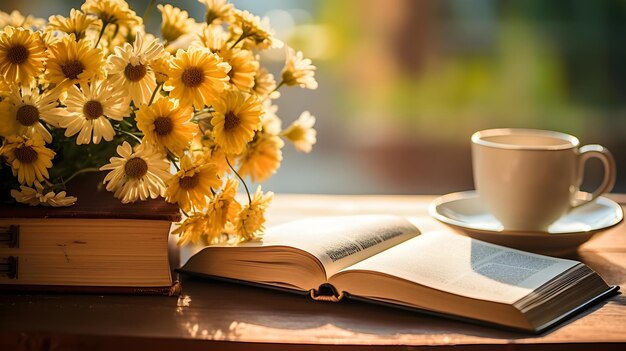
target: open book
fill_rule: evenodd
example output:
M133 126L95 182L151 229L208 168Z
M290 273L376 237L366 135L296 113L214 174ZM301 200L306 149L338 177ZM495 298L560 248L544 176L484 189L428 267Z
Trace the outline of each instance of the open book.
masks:
M618 289L607 285L602 278L587 266L577 261L548 257L494 245L444 231L421 232L405 218L383 215L312 218L285 224L269 229L262 239L233 246L212 246L203 248L189 258L179 271L198 275L218 277L309 293L312 298L335 301L347 297L412 308L518 329L539 332L559 322L592 302L609 295Z

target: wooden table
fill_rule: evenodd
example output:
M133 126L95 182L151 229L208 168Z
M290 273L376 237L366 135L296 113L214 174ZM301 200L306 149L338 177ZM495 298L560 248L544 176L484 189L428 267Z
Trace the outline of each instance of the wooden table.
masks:
M538 336L505 331L399 310L355 302L330 303L316 302L303 297L263 289L207 280L183 279L183 295L179 298L154 296L88 295L0 295L0 350L98 350L102 349L165 350L385 350L393 349L406 350L525 350L556 349L557 344L567 350L598 349L626 350L626 297L618 295L582 313L560 327ZM299 217L330 214L389 213L408 216L426 216L427 205L434 197L416 196L342 196L278 195L268 215L271 222L276 223ZM581 247L578 258L600 273L611 285L626 285L626 225L620 224ZM626 197L615 195L614 199L624 205Z

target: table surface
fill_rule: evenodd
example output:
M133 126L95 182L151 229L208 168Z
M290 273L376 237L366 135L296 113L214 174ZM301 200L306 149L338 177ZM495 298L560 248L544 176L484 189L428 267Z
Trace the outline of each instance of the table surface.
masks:
M76 349L195 350L219 349L242 350L329 350L366 350L411 349L498 350L553 349L555 344L568 343L567 350L597 349L599 342L602 349L626 349L626 298L622 295L615 296L574 317L559 327L540 335L532 335L506 331L390 308L352 301L337 303L318 302L301 296L229 283L183 277L183 293L179 298L155 296L32 294L0 294L0 350L23 349L59 350ZM431 196L361 196L277 195L268 215L270 225L306 216L379 213L426 217ZM610 285L626 285L626 227L623 223L595 237L580 248L576 257L598 272ZM610 195L621 204L626 204L626 195ZM432 226L444 226L432 220Z

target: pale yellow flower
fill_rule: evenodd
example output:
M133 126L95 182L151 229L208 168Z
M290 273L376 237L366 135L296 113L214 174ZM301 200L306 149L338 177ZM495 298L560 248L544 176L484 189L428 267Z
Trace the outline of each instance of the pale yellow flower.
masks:
M264 100L268 98L275 99L279 97L280 93L276 91L277 85L276 81L273 75L266 68L259 65L259 67L254 77L254 83L252 89L253 93L260 97L258 99Z
M227 1L229 0L197 0L208 8L205 16L205 20L207 24L220 24L223 22L231 22L234 10L234 6Z
M312 146L317 142L316 138L317 132L313 127L316 121L315 117L308 111L304 111L297 120L293 122L290 126L280 134L292 142L293 142L297 151L308 153L312 150Z
M121 91L116 91L104 81L94 81L88 86L81 86L82 90L74 85L70 86L65 100L66 110L60 113L59 124L60 128L66 128L65 136L70 137L77 134L76 143L78 145L91 143L98 144L103 139L110 142L116 134L111 124L110 120L121 121L128 111L128 106L124 104L125 98Z
M208 198L212 197L212 191L219 188L222 183L217 174L217 167L215 164L207 163L201 158L197 158L194 162L189 156L185 155L181 160L180 165L180 169L167 183L166 200L171 203L177 203L183 211L188 212L193 208L201 210L206 206Z
M243 151L246 145L254 136L254 132L259 129L261 120L262 106L255 96L234 90L230 90L223 94L223 99L217 100L213 106L215 111L211 120L216 143L227 153L237 154Z
M206 25L202 27L202 31L198 36L198 41L191 44L195 45L199 45L208 49L212 52L219 54L223 50L228 50L228 42L229 36L227 32L225 31L221 25Z
M163 46L155 39L145 40L143 35L138 33L135 38L133 45L126 43L121 47L116 47L114 55L109 56L107 63L107 70L111 84L115 90L122 91L134 101L136 106L148 103L156 87L156 80L155 75L151 66L151 62L161 57L164 53Z
M142 19L136 15L134 11L130 9L128 3L123 0L88 0L82 5L81 10L86 13L95 15L97 17L105 24L115 24L119 26L126 26L130 27L142 24Z
M29 85L31 80L39 75L43 71L46 54L45 53L45 46L40 34L27 29L10 27L6 27L0 33L0 74L6 82L15 83L20 83L23 85Z
M237 27L235 29L235 34L239 37L238 41L242 42L243 40L247 44L258 49L281 48L283 45L282 41L275 38L269 24L269 18L264 18L262 19L244 10L234 10L234 23Z
M281 149L285 143L277 136L261 132L257 132L253 140L244 150L239 159L240 166L238 172L242 177L249 176L253 182L262 182L274 175L280 166L283 157Z
M37 18L31 15L23 16L18 10L14 10L10 13L0 11L0 30L8 26L26 28L30 29L35 30L39 29L45 25L45 19L41 18Z
M54 15L49 17L48 30L57 30L69 34L74 34L77 40L83 39L88 29L94 29L102 25L99 19L90 16L76 9L71 9L69 18L59 15Z
M259 233L265 230L264 224L266 220L265 217L265 211L269 206L274 194L270 191L264 195L261 190L261 186L259 186L252 198L252 201L240 211L234 221L235 233L244 241L256 238Z
M194 150L194 155L202 157L205 163L215 164L217 167L217 173L220 178L230 169L226 160L227 155L221 147L216 143L212 130L205 130L203 134L197 134L192 143L192 150Z
M34 184L35 188L23 186L20 186L20 190L12 189L10 192L11 195L17 202L27 204L31 206L36 206L38 205L56 207L65 207L73 205L76 202L77 198L73 196L67 196L67 192L63 191L56 193L50 189L44 188L39 181L35 181Z
M170 163L165 159L164 155L158 152L148 144L139 144L134 150L128 142L124 141L123 144L117 147L117 152L120 157L114 157L110 158L110 163L101 167L100 170L105 171L110 171L105 177L103 183L107 184L106 189L114 193L115 197L121 199L122 203L127 203L154 198L165 195L165 182L172 176L169 172Z
M167 81L171 75L171 65L170 67L171 54L165 50L164 54L157 59L151 62L151 66L154 73L157 84L162 85L167 82Z
M66 89L70 86L76 84L86 85L89 80L94 77L98 77L102 75L103 61L103 54L101 50L97 48L93 48L93 43L83 40L76 42L74 35L69 35L49 46L48 57L45 77L48 81Z
M46 143L52 142L52 136L42 121L54 127L58 127L58 117L61 109L57 107L57 98L56 94L50 93L43 95L39 94L39 88L34 88L24 87L20 88L14 87L5 100L0 103L0 136L9 136L15 134L31 138L35 134L41 135Z
M35 180L42 182L49 177L48 169L52 167L52 160L55 154L53 151L45 147L43 138L38 134L34 134L30 139L19 136L10 136L6 138L4 146L0 150L0 155L6 158L8 164L11 166L13 175L17 176L19 183L32 186Z
M167 83L171 88L170 96L179 99L182 105L193 105L196 109L200 109L207 105L211 105L217 100L219 100L219 96L228 86L228 82L229 78L227 74L231 67L226 63L217 55L204 48L194 47L190 47L187 51L179 50L176 55L172 60L172 75Z
M274 135L279 135L282 129L282 120L276 115L279 106L272 104L272 100L268 99L263 101L263 112L261 120L262 127L262 131L269 134Z
M194 134L198 132L198 127L191 120L193 116L193 109L190 105L184 106L179 106L177 101L167 98L163 98L158 100L150 106L142 105L136 115L137 126L144 134L145 141L156 147L162 152L169 152L177 156L182 156L184 150L188 148Z
M157 7L161 13L162 19L161 28L161 32L164 42L171 42L177 39L181 36L189 32L190 28L195 25L195 21L193 18L189 18L188 12L180 9L169 4L164 5L160 4Z
M210 201L206 213L209 219L206 228L205 234L209 242L216 242L224 231L227 223L234 221L241 207L235 198L238 186L238 181L231 179L227 179L222 191L214 196Z
M304 57L302 51L295 52L293 48L287 47L286 63L281 74L283 83L289 86L298 86L302 88L313 89L311 90L317 89L318 84L314 77L316 68L310 59Z
M184 245L188 243L197 244L201 242L201 239L205 232L208 223L210 219L209 215L203 212L196 212L187 217L182 223L178 224L172 232L173 235L179 235L179 241L176 243L179 245Z

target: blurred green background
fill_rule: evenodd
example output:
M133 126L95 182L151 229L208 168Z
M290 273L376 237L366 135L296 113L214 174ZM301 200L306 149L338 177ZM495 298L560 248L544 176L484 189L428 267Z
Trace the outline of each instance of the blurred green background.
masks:
M444 1L382 0L233 0L235 6L269 18L278 37L311 57L317 66L318 90L285 89L278 103L280 116L286 126L307 108L317 117L318 143L311 154L297 154L289 144L285 148L282 168L264 187L275 192L436 194L473 188L469 137L476 130L499 127L520 127L558 130L578 136L582 144L597 143L607 146L613 153L618 164L618 183L614 191L626 192L626 1L587 1L581 0L533 1L448 0ZM82 0L38 0L10 1L0 1L0 11L16 10L46 18L52 14L69 14L69 8L81 6ZM199 22L204 16L204 6L194 0L159 1L188 10ZM269 52L263 59L275 75L280 74L284 51ZM601 180L600 164L592 161L588 168L586 187L591 188ZM148 31L158 34L160 15L155 9L148 23ZM131 7L140 15L144 13L148 0L130 0Z

